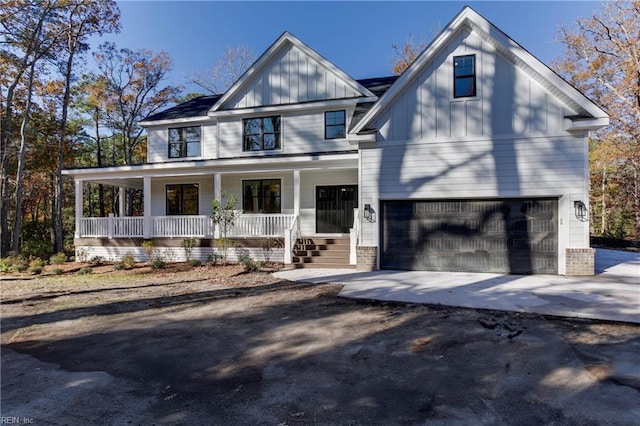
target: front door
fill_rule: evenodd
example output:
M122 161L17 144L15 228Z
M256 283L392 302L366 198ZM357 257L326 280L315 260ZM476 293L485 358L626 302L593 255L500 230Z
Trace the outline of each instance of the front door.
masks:
M357 189L357 185L339 185L335 186L318 186L316 189L316 233L349 233L349 229L353 226L354 214L353 209L357 207L358 194Z

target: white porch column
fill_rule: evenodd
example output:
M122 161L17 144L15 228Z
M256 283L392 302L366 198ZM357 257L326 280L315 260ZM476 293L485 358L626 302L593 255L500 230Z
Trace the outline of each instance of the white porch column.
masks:
M81 235L80 233L81 223L83 216L83 182L76 179L74 183L75 183L75 230L74 237L78 239Z
M294 196L294 214L299 217L300 211L300 170L294 170L293 173Z
M124 217L125 215L126 192L126 189L123 187L119 187L119 213L119 217Z
M143 210L144 214L143 239L149 239L152 233L151 212L151 178L146 175L143 179Z
M214 199L219 200L221 200L222 196L222 184L221 180L222 174L220 173L215 173L214 176ZM213 233L214 238L216 239L220 238L220 231L218 226L214 226Z
M216 199L220 200L221 198L221 191L222 193L221 184L221 178L222 174L220 173L215 173L214 176L214 199Z

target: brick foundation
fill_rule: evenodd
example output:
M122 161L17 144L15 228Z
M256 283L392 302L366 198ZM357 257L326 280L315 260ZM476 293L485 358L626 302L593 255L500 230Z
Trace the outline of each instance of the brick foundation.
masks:
M591 248L566 248L566 276L593 276L595 273L595 249Z
M370 271L377 270L377 246L356 246L357 264L357 270L366 271Z

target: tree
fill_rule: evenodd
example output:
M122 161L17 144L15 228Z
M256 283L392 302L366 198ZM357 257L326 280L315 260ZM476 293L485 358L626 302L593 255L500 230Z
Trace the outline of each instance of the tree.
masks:
M215 225L220 227L221 236L219 242L222 248L224 265L226 266L227 262L227 254L230 243L229 239L227 238L228 232L234 225L239 213L236 209L238 202L236 195L232 194L228 197L224 192L220 199L216 199L212 200L210 218Z
M189 80L212 94L218 94L223 93L238 80L254 61L255 57L252 51L246 46L229 47L227 46L220 57L209 71L204 73L194 73Z
M392 68L393 75L400 75L407 69L420 53L426 48L427 44L423 38L416 44L413 39L412 33L411 35L410 33L402 47L396 44L392 44L393 53L392 58L393 65Z
M162 81L171 67L171 59L165 51L155 55L150 51L143 49L136 51L128 49L119 49L112 43L105 43L99 46L99 51L94 54L99 70L99 77L103 78L106 86L101 106L107 115L108 125L118 130L122 138L122 151L125 164L132 164L134 152L141 140L143 129L138 123L146 117L173 102L180 94L181 88L169 85L161 87Z
M628 230L640 238L640 187L638 177L640 173L640 79L640 2L606 2L600 11L589 17L578 19L575 31L563 27L560 32L561 41L566 45L566 56L556 63L557 70L586 95L604 107L611 117L611 126L599 132L595 137L599 142L592 145L592 150L599 150L597 163L591 165L594 173L604 177L599 183L604 186L599 200L592 198L592 204L599 203L602 217L632 218L633 225ZM608 227L605 222L599 231L606 232ZM614 182L622 187L614 188ZM592 178L592 189L596 186Z
M114 0L82 0L77 2L68 1L57 17L58 22L64 27L64 49L58 64L64 83L64 90L61 108L60 135L57 154L55 205L55 215L53 219L55 242L55 251L60 253L63 249L62 196L63 192L62 175L64 160L64 148L66 141L66 130L72 85L76 77L74 71L77 56L82 54L88 50L87 38L93 35L101 35L105 33L118 32L120 28L119 17L119 10Z
M60 42L62 33L54 18L55 10L59 7L56 1L5 1L0 11L0 22L3 47L0 53L0 58L7 68L9 78L3 79L3 110L2 130L0 138L2 157L0 168L0 199L2 204L0 208L0 249L4 253L9 246L9 228L8 203L11 198L9 183L9 167L14 154L17 165L16 172L16 187L14 193L16 200L16 213L14 219L14 237L11 245L14 250L18 250L22 212L22 192L24 165L24 158L27 148L27 133L32 103L33 89L38 65L46 58L52 55ZM23 79L26 72L25 96L26 100L22 114L19 149L13 148L16 137L13 128L14 94L20 84L25 84ZM4 92L6 83L6 95Z

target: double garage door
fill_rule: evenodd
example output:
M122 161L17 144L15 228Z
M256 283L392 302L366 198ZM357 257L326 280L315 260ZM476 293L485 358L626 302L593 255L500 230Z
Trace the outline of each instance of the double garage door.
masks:
M557 222L557 199L535 199L461 200L424 200L382 201L381 206L381 269L488 272L520 274L545 273L557 274L557 245L558 241Z

